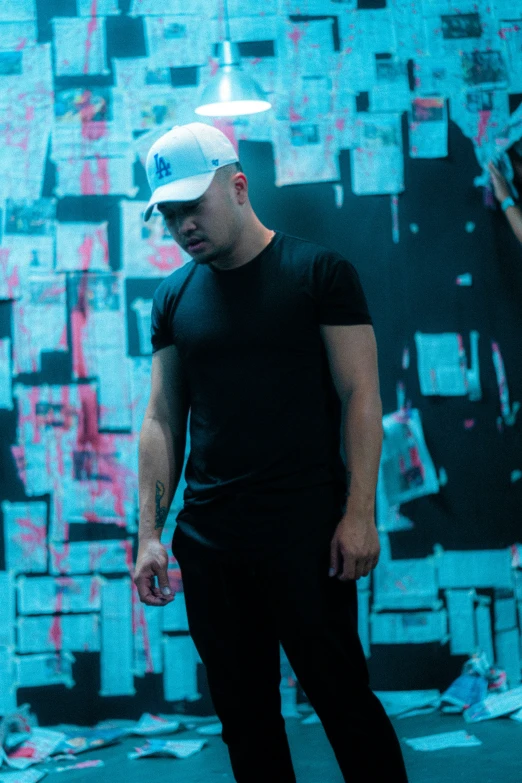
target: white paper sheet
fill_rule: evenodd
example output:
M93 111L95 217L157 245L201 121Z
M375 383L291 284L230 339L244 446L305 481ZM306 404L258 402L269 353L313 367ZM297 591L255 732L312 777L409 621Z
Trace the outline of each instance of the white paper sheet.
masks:
M85 541L66 543L49 543L50 565L49 569L51 574L87 574L92 572L107 573L129 573L132 569L132 539L122 540Z
M474 607L476 596L474 589L465 589L463 590L446 590L445 594L449 617L450 639L450 654L455 655L472 655L476 647L477 642L475 628L475 620Z
M5 51L15 51L26 47L33 46L37 43L38 31L36 21L4 21L0 22L0 48Z
M64 351L68 350L66 320L66 292L64 275L42 275L30 277L27 281L21 298L13 304L13 360L15 374L38 372L41 368L41 359L40 355L42 351Z
M436 578L435 562L433 557L414 559L398 559L378 564L373 573L373 588L374 592L373 611L380 611L384 609L437 609L441 607L441 602L438 598L438 586Z
M15 643L14 623L15 621L15 601L14 580L12 572L8 571L0 571L0 594L1 598L0 607L0 648L7 647L13 647Z
M101 667L101 696L111 696L134 695L133 660L132 611L131 582L129 578L104 580L102 587L102 600Z
M466 354L461 335L455 333L433 334L423 334L416 331L415 338L417 352L419 380L422 395L461 396L466 395L468 391L467 366Z
M14 646L0 646L0 715L3 716L16 710L17 704L16 689L17 685L15 675Z
M491 616L489 604L482 600L489 597L483 596L479 596L480 605L475 608L475 620L477 639L477 646L486 656L489 661L494 661L493 637L491 623Z
M190 636L186 635L169 636L165 635L163 639L164 649L164 698L168 701L175 701L185 699L192 701L200 698L197 688L197 655L195 646Z
M18 638L17 653L37 653L55 651L61 651L100 652L100 619L98 614L75 614L59 615L51 616L33 616L19 617L17 621L17 634Z
M0 783L37 783L47 774L44 770L28 768L30 769L13 772L0 773Z
M95 157L78 159L72 158L56 161L56 168L57 184L54 193L61 198L67 196L100 195L110 195L119 194L133 197L139 191L133 180L133 174L134 154L131 152L125 156L106 158Z
M43 198L38 200L20 199L7 199L3 206L5 218L3 225L2 247L0 249L0 298L19 298L27 285L27 280L30 275L53 272L55 247L54 231L56 204L54 199Z
M384 436L379 479L382 483L386 500L389 506L396 506L422 496L437 493L439 489L439 483L435 469L425 441L419 411L415 409L407 409L383 416Z
M108 223L105 221L100 223L68 222L61 222L56 224L56 235L57 249L56 270L61 271L85 271L93 269L110 272L109 261L108 234L107 235Z
M80 76L109 73L106 57L106 45L105 22L104 18L96 17L87 18L83 17L54 17L52 21L53 29L53 41L55 53L55 76Z
M386 194L398 194L404 190L402 139L400 116L392 114L369 114L359 113L357 123L359 133L359 138L357 146L351 150L351 172L352 190L357 195Z
M447 614L446 609L432 612L388 612L380 614L372 612L370 616L371 644L414 644L438 641L442 644L448 640L447 625Z
M129 15L134 17L139 15L146 16L157 15L162 16L169 14L189 14L204 18L208 12L206 0L195 0L189 4L182 0L131 0Z
M163 632L172 631L180 632L189 630L185 602L185 597L183 592L177 592L173 601L163 608L162 619L162 628Z
M502 693L494 693L489 696L483 701L469 707L463 714L466 722L477 722L494 718L514 712L522 707L522 686L520 686Z
M0 408L8 410L13 410L12 379L11 338L0 338Z
M495 638L496 660L497 665L506 672L508 682L510 687L513 688L520 684L521 678L520 629L517 627L514 628L495 632Z
M16 573L42 573L47 571L47 504L41 501L29 502L15 502L5 501L1 503L4 520L4 538L6 570Z
M494 623L495 631L500 631L512 629L517 625L517 609L515 596L511 596L503 597L503 591L499 591L500 595L495 594L494 607Z
M77 0L77 11L79 16L97 16L118 15L120 14L117 0Z
M414 99L410 106L409 120L410 156L414 158L442 158L448 155L448 118L445 98L435 97L420 97Z
M58 684L62 684L69 688L75 685L72 675L72 665L75 659L72 653L64 652L62 653L50 653L20 656L15 657L16 682L20 688L27 687L49 686Z
M415 750L426 751L432 751L455 747L474 747L482 745L481 741L473 735L468 734L465 730L456 730L458 731L448 732L409 739L405 739L406 743Z
M331 121L319 122L292 122L276 121L274 125L273 137L274 141L274 154L276 166L276 186L316 182L328 182L340 179L337 140Z
M154 213L146 224L143 220L143 214L148 202L136 201L120 201L122 249L122 263L123 273L128 277L147 277L166 276L190 260L190 256L175 242L165 226L163 217L158 213Z
M449 588L486 588L490 587L505 588L512 588L513 582L510 553L509 549L483 550L445 551L436 547L436 552L439 586L444 589Z
M407 691L374 691L375 695L379 698L388 716L402 716L414 710L430 707L440 704L440 691L436 690L409 690Z
M0 6L0 20L12 21L17 20L36 20L36 0L3 0Z
M181 67L199 66L205 63L212 52L212 44L218 39L214 23L208 18L204 20L195 16L177 15L153 16L144 16L145 37L147 53L151 60L162 66Z
M95 576L55 577L50 576L36 577L30 577L20 576L16 582L19 615L47 614L77 612L95 612L101 609L101 579Z
M278 71L288 75L288 84L291 85L294 77L315 76L321 76L328 72L333 61L334 49L332 19L307 21L306 23L296 22L286 19L279 22L278 29L277 45Z
M7 763L12 769L23 770L48 758L55 750L65 737L65 733L49 729L41 728L37 726L31 729L31 733L29 739L25 740L21 745L7 755Z

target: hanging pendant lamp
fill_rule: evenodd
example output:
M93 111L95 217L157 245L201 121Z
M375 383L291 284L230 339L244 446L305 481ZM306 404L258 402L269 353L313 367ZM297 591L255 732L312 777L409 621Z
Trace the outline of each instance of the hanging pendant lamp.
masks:
M262 112L272 108L270 103L256 81L242 70L238 45L230 40L230 31L227 0L224 1L224 11L226 30L225 40L218 44L219 67L217 73L203 90L195 113L205 116L237 116Z

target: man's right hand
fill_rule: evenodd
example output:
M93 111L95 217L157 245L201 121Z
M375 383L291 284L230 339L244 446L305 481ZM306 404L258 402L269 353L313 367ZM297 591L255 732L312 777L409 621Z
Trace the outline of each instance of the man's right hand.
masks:
M165 547L156 538L140 542L138 552L134 574L134 580L141 602L151 606L164 606L174 600L174 594L170 586L168 576L168 556ZM154 584L157 576L158 586Z

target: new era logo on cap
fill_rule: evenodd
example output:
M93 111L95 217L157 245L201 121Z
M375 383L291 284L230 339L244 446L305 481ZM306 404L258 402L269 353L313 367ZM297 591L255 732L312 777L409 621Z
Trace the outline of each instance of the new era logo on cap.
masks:
M151 147L148 153L146 163L147 178L152 191L152 196L145 211L144 219L148 220L155 205L165 201L190 201L199 198L211 184L217 169L238 161L238 157L234 147L225 134L213 126L198 121L186 125L176 126L159 138Z

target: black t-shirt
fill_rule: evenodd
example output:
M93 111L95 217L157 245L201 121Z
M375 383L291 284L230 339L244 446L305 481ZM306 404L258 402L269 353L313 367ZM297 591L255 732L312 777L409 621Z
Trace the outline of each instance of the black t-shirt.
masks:
M152 352L174 344L179 352L188 383L190 406L190 451L185 473L184 507L176 520L184 534L214 549L258 550L264 545L273 548L339 521L346 497L346 473L341 454L341 404L332 382L319 324L372 324L366 301L355 267L339 254L302 239L278 232L256 258L237 268L224 270L190 261L161 282L155 292L152 310Z

